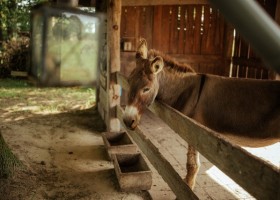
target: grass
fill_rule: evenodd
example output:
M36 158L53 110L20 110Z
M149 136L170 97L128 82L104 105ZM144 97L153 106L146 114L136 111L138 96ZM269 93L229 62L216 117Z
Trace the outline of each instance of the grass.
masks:
M8 112L29 112L38 114L39 113L54 113L65 112L75 110L87 109L94 106L96 99L95 88L87 87L69 87L57 88L59 87L51 88L41 88L35 87L29 84L26 80L10 79L0 79L0 109L4 110Z

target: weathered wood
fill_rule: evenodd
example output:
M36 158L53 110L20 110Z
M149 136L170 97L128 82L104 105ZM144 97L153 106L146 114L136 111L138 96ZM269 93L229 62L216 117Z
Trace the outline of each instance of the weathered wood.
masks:
M247 59L248 58L233 57L232 60L233 64L238 65L244 66L248 66L253 67L259 69L265 69L260 65L262 65L260 59L255 58Z
M161 38L163 35L161 31L162 23L161 25L163 13L162 12L163 7L162 6L158 6L154 8L153 29L153 40L152 47L156 49L161 49L161 44L162 40Z
M145 136L149 134L150 133L146 131L144 134L140 124L139 125L136 129L135 131L127 130L127 131L134 141L149 160L152 165L156 168L159 173L169 186L176 195L179 200L190 199L199 199L186 184L170 163L162 155L159 150L153 143L150 139ZM117 113L119 119L122 119L123 112L122 108L118 106ZM157 126L157 124L153 125Z
M172 54L177 54L178 52L178 47L179 31L177 27L178 27L178 6L170 6L170 17L171 21L170 26L170 37L169 46L169 50L168 52ZM150 43L147 40L148 44Z
M122 5L125 6L144 6L161 5L180 5L199 4L207 4L210 2L207 0L171 0L173 1L167 0L140 0L136 1L132 0L122 0Z
M179 112L168 106L158 102L153 103L149 109L155 113L177 133L185 140L192 145L211 162L228 175L251 194L259 199L273 199L279 195L280 179L279 169L269 164L244 150L240 147L229 142L219 134L203 126ZM253 183L254 187L251 187Z
M28 73L24 71L11 71L11 76L20 77L27 77L28 75Z
M100 86L102 86L105 90L107 86L107 80L105 76L104 76L101 72L99 76Z
M232 55L233 43L234 37L233 33L234 29L231 25L227 24L226 23L225 27L224 44L223 42L224 47L224 51L223 55L225 59L224 60L224 74L225 76L229 76L230 74L230 66Z
M116 82L116 72L120 71L120 31L121 9L121 0L107 0L107 67L108 65L107 72L107 86L106 90L108 101L107 103L108 111L106 119L105 119L108 131L119 131L120 126L115 122L117 122L116 115L116 108L111 106L115 103L112 103L113 99L114 89Z
M160 32L165 34L161 34L161 41L160 45L158 49L162 49L160 50L164 52L169 52L170 37L171 31L170 24L171 26L171 21L170 16L171 18L170 11L170 6L162 6L162 17L161 21L157 22L153 22L155 23L159 23L159 27L158 27Z
M276 5L275 16L275 20L278 24L279 26L280 22L280 1L278 0L277 0Z
M103 106L100 102L100 100L97 104L98 113L99 113L101 117L105 122L106 124L105 117L105 111Z
M108 95L106 91L101 87L100 86L99 95L99 100L103 107L106 112L108 111Z
M193 69L200 73L211 73L216 72L213 74L224 75L224 71L223 66L224 62L225 62L223 57L219 55L194 55L174 54L168 54L171 56L175 58L178 62L190 64ZM125 74L127 76L129 75L131 71L135 68L135 52L121 52L122 65L122 69L121 73ZM209 69L210 71L207 70Z
M108 37L107 35L108 51L108 60L109 72L112 73L119 71L120 71L120 30L121 10L121 0L108 0L108 12L107 27L107 31Z
M174 58L180 62L185 63L190 63L188 64L195 63L216 63L217 65L223 62L223 57L218 55L193 55L175 54L167 54ZM130 62L135 62L135 52L121 52L121 57L123 60L127 60Z

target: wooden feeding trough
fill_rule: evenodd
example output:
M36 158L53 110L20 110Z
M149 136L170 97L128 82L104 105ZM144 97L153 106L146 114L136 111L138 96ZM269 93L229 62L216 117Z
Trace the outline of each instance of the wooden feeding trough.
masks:
M102 133L102 137L109 157L111 158L112 156L110 155L115 154L125 154L136 153L137 151L137 147L133 142L131 138L128 134L127 132L123 131L119 132L106 132Z
M113 153L112 158L114 165L116 174L119 184L121 190L124 191L133 191L148 190L151 188L152 184L152 173L148 166L143 157L140 153L135 153L137 154L114 154Z

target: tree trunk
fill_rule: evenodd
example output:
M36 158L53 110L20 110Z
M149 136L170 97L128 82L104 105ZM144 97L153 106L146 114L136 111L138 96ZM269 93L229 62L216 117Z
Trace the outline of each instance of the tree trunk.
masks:
M0 50L1 48L1 43L4 39L3 33L3 29L2 25L3 23L0 17Z
M4 140L0 131L0 178L8 178L13 175L14 171L19 168L23 166L21 162L12 152Z

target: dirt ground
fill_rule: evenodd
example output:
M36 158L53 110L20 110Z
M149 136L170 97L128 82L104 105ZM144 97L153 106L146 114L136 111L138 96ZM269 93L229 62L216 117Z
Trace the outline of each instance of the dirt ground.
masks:
M6 180L0 180L0 200L38 200L42 199L51 200L77 200L81 199L86 200L90 199L97 200L117 200L121 199L132 200L142 200L150 199L148 193L144 191L132 193L120 192L113 166L107 157L101 136L101 132L105 130L104 125L98 114L95 105L95 93L94 89L77 87L69 88L38 88L30 86L24 81L4 80L0 80L0 129L5 140L13 152L23 163L25 167L14 174L13 178Z

